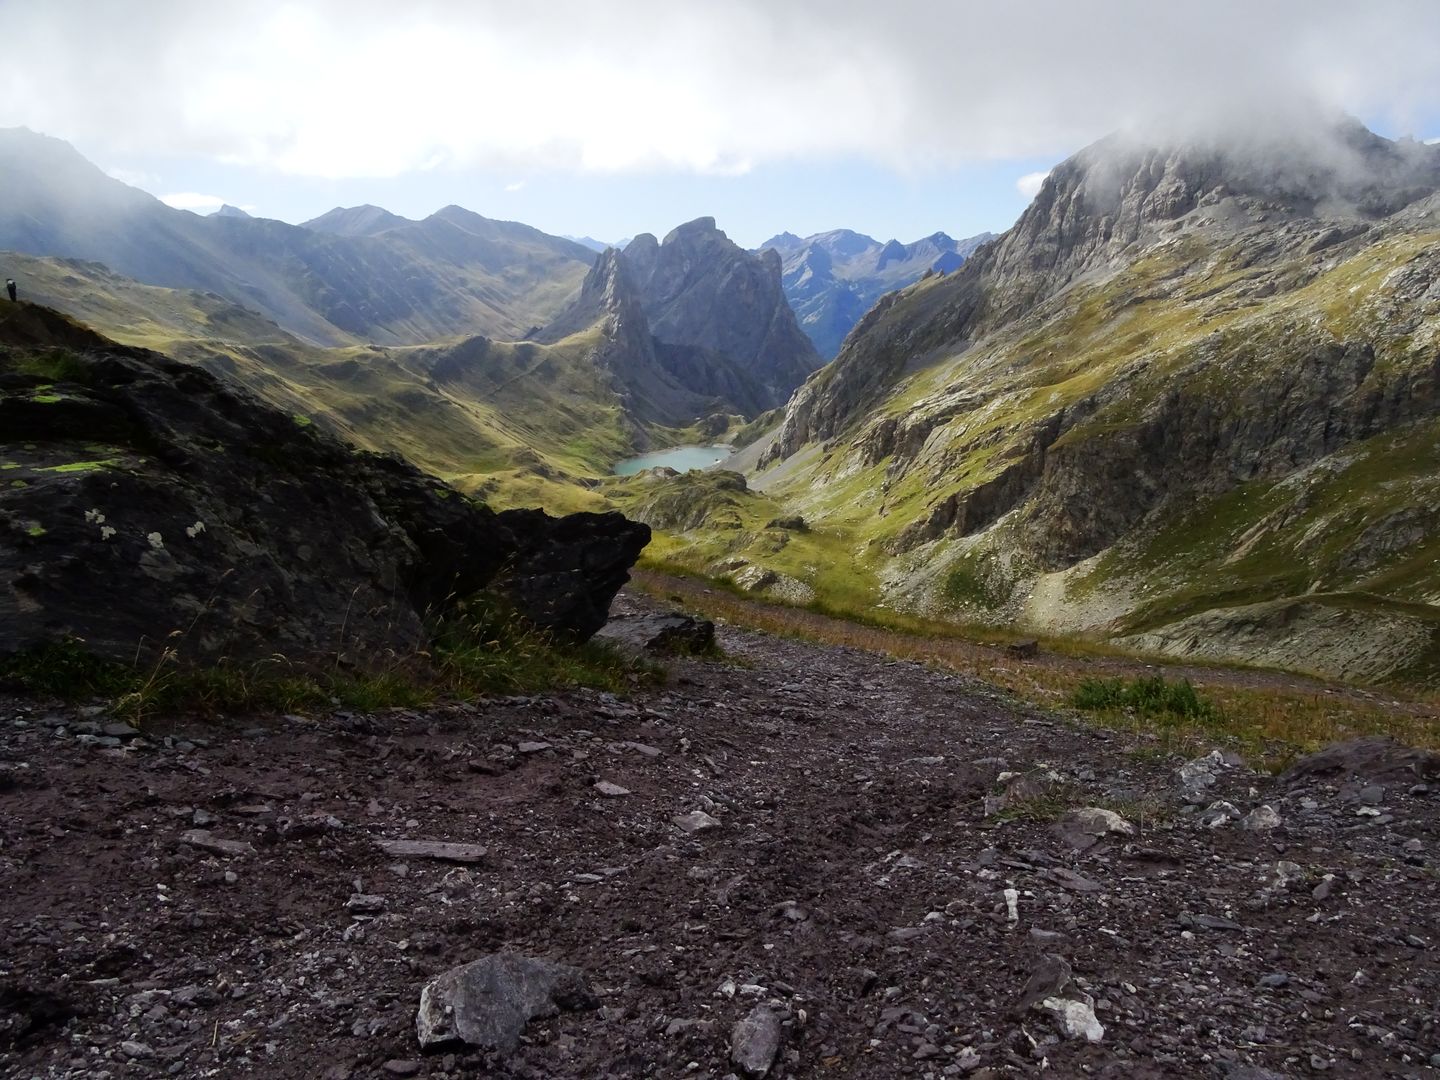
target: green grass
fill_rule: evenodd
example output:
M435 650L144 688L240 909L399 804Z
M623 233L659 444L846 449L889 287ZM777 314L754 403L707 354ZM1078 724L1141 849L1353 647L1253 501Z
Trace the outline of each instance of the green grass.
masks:
M1141 716L1163 721L1175 719L1220 724L1224 716L1213 704L1201 697L1187 678L1171 683L1161 676L1131 679L1085 679L1069 698L1072 705L1086 711L1132 711Z
M343 669L338 665L298 665L277 657L249 664L189 665L182 656L183 640L148 666L96 658L77 640L46 645L0 659L0 684L30 693L73 701L107 699L115 713L137 722L182 712L212 715L314 711L340 706L360 710L424 706L442 700L468 700L484 694L528 693L584 686L621 693L663 677L663 670L650 661L630 656L600 643L565 644L532 630L494 605L475 602L438 627L432 651Z

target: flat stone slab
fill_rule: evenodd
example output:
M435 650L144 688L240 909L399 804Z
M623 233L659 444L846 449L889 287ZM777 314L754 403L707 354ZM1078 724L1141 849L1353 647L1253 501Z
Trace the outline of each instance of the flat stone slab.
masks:
M479 845L438 841L416 840L378 840L378 845L386 854L399 858L421 858L466 864L480 863L487 855L487 849Z
M215 853L231 856L255 855L255 849L249 842L225 839L214 836L208 829L192 829L182 833L180 839L182 843Z

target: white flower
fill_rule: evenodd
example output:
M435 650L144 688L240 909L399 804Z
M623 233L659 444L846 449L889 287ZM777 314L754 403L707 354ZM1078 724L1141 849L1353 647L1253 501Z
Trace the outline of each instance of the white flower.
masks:
M85 510L85 519L87 523L103 525L106 520L106 516L97 509Z
M152 548L156 550L164 550L164 545L162 535L158 531L154 531L147 534L147 540Z
M100 530L100 536L102 541L107 540L115 534L117 530L107 525L103 525Z
M186 535L192 539L196 538L198 535L206 531L206 527L202 521L197 520L193 525L186 528Z

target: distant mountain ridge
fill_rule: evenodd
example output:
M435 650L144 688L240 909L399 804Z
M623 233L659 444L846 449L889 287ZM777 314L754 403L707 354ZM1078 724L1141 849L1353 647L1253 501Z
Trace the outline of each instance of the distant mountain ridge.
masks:
M988 232L958 241L940 231L906 245L894 239L884 243L851 230L839 229L802 238L786 231L761 244L759 251L774 250L783 258L782 280L785 293L803 329L823 358L832 359L853 327L883 294L910 285L928 272L947 273L959 268L976 249L996 235Z
M581 245L517 223L494 221L452 205L416 223L374 207L337 209L302 227L228 211L205 217L172 208L144 192L109 177L66 143L20 128L0 129L0 170L5 189L0 204L0 250L101 262L116 272L146 284L211 292L263 314L290 332L321 345L414 344L478 332L513 339L553 318L564 306L593 262L593 252Z

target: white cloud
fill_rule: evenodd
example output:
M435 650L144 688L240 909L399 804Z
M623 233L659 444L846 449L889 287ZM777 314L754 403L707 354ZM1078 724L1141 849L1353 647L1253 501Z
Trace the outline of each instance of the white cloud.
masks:
M218 209L225 204L226 200L218 196L191 192L182 192L157 196L161 201L174 208L202 213L207 213Z
M505 192L510 193L518 192L524 189L526 185L525 181L515 181L505 185L504 190Z
M543 5L512 0L269 0L225 6L180 0L119 4L104 0L6 5L0 48L0 125L22 124L118 155L192 155L313 177L383 177L443 165L606 172L669 169L732 175L765 164L855 157L899 169L1066 153L1145 111L1164 118L1214 111L1219 91L1261 119L1273 100L1302 91L1361 113L1390 116L1401 129L1428 126L1440 112L1440 71L1432 57L1440 32L1440 5L1429 0L1207 0L1203 7L1150 0L1030 0L1022 4L966 4L919 0L729 0L724 4L676 4L669 0L548 0Z
M1016 180L1016 188L1020 193L1028 198L1033 199L1039 192L1045 180L1049 175L1049 170L1025 174Z

